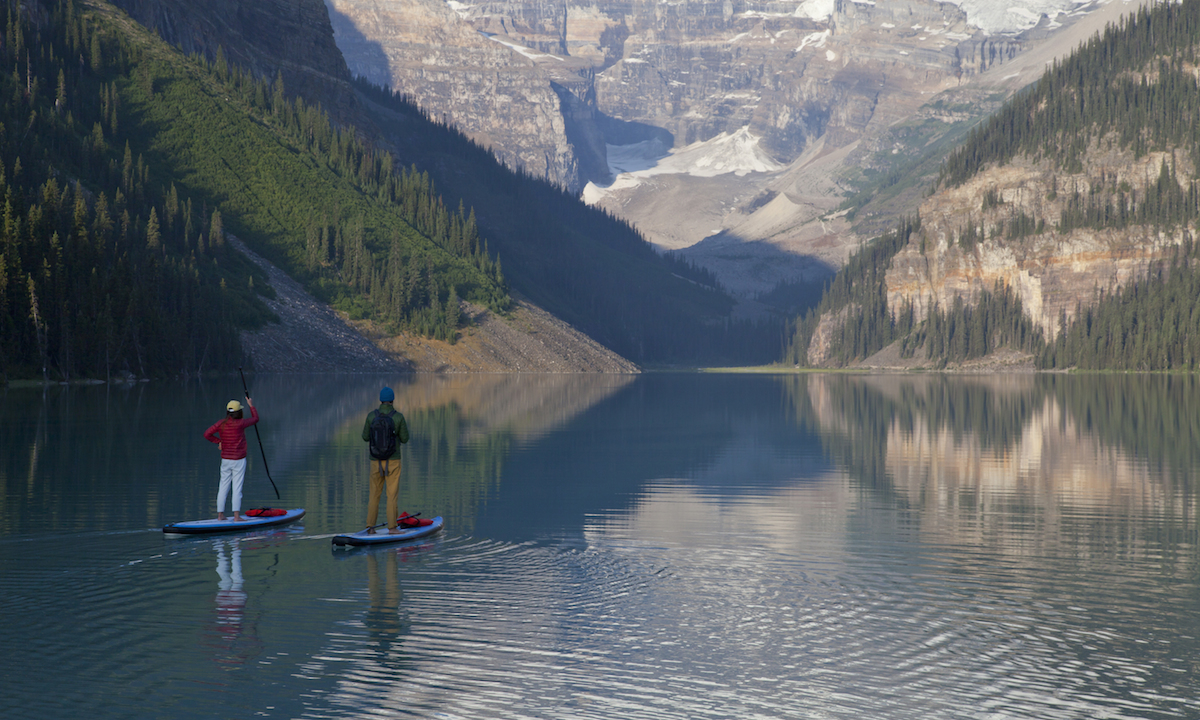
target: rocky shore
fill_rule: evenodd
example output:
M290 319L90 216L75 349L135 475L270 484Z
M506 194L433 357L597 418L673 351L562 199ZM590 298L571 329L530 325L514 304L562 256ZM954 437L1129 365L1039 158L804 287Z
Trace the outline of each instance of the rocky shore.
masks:
M852 369L881 373L925 371L936 371L961 374L997 374L1028 373L1038 372L1034 355L1027 352L1003 348L986 356L948 364L943 366L938 362L925 357L923 349L917 352L914 357L906 358L901 355L900 342L895 342L871 356L850 365Z

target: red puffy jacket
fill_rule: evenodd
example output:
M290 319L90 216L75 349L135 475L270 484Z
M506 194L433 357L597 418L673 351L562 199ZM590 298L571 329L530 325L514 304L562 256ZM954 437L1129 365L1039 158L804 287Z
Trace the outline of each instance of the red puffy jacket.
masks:
M205 438L211 442L220 444L222 459L244 459L247 454L247 443L244 431L246 427L256 424L259 420L258 413L254 407L250 405L249 409L251 417L239 419L226 418L219 421L206 430L204 434Z

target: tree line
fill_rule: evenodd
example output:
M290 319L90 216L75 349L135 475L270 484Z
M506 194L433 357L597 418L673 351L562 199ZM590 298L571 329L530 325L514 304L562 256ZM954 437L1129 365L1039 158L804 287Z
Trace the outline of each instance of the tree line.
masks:
M1157 263L1145 277L1114 292L1099 291L1093 303L1086 306L1079 304L1072 319L1060 318L1060 331L1054 342L1046 346L1040 357L1040 365L1045 368L1115 369L1144 371L1177 369L1195 371L1200 368L1200 253L1195 242L1190 239L1178 247L1169 261Z
M854 254L827 286L819 304L795 321L784 357L785 362L795 365L808 365L808 351L822 317L836 317L831 345L834 350L831 360L835 365L845 365L868 357L898 340L901 357L912 358L919 352L943 365L985 356L1004 346L1029 352L1041 352L1045 345L1044 335L1027 316L1018 297L1007 285L999 284L969 300L956 296L948 308L934 305L920 322L916 320L913 304L906 299L896 311L889 308L886 291L886 272L894 256L921 232L919 216L903 221L898 228L873 241Z
M1128 151L1137 159L1155 151L1170 155L1159 164L1157 176L1146 178L1141 189L1103 169L1086 190L1071 189L1060 218L1052 228L1044 220L1015 212L999 231L1011 240L1052 230L1064 234L1076 229L1124 229L1136 226L1171 228L1186 226L1200 220L1200 122L1200 89L1195 74L1200 43L1200 2L1189 0L1143 7L1095 36L1068 57L1053 64L1036 84L1012 98L1002 109L970 133L968 140L945 159L936 186L958 187L988 166L1003 165L1018 155L1049 161L1058 171L1069 174L1083 173L1086 154L1113 149ZM966 246L977 236L976 228L967 228L960 238ZM1057 183L1048 199L1060 199ZM1186 160L1193 172L1182 171ZM983 209L989 208L988 197L983 198Z
M919 217L905 218L896 229L868 243L855 252L827 285L819 303L795 321L784 355L784 362L795 365L808 365L808 349L822 317L842 314L832 345L834 349L833 361L840 366L873 354L899 338L899 327L887 304L885 275L892 258L921 230Z
M1084 155L1102 139L1115 141L1117 147L1133 150L1138 158L1155 149L1185 148L1195 167L1200 167L1200 127L1193 121L1200 113L1200 98L1194 73L1200 41L1200 1L1184 0L1178 3L1158 3L1142 7L1095 36L1066 58L1055 61L1038 82L1014 97L999 111L973 131L967 141L948 156L939 177L939 186L957 187L990 164L1004 164L1018 154L1051 160L1064 172L1080 172Z
M240 158L241 165L256 168L257 187L241 193L239 172L214 172L203 181L211 192L228 196L266 194L256 202L243 203L241 216L248 232L268 241L268 255L322 299L358 318L372 318L391 331L406 331L453 342L462 319L458 306L461 298L503 313L511 304L500 259L493 256L480 232L474 210L447 207L429 174L414 166L397 168L394 156L366 139L352 126L338 126L320 106L286 94L281 73L270 83L226 62L221 47L211 63L197 54L192 58L202 77L245 105L252 117L260 118L287 144L312 158L318 172L299 170L306 175L331 174L341 187L327 194L315 190L329 178L301 186L272 173L270 165L281 157L274 147L258 145ZM179 68L146 63L163 89L164 105L193 103L204 88L178 82ZM221 136L204 141L200 154L205 154ZM154 95L139 98L143 103L155 101Z
M229 246L224 234L234 231L334 306L393 327L452 341L460 321L459 297L502 311L510 304L503 272L481 235L472 210L447 209L427 173L393 166L392 156L332 122L322 108L285 96L280 79L267 83L223 62L185 58L146 34L130 33L98 11L61 0L26 6L6 0L0 75L0 374L51 379L196 373L244 364L238 333L275 319L260 298L272 294L264 273ZM232 149L231 135L245 147L270 149L261 157Z
M310 213L304 218L302 260L288 263L288 268L321 296L358 317L369 317L386 322L392 330L406 330L452 341L459 323L458 306L460 288L468 299L502 313L510 304L500 258L493 257L480 233L474 210L467 210L461 202L453 212L447 208L430 175L414 166L396 168L394 155L361 138L353 127L338 127L320 106L286 94L281 73L270 83L227 63L220 47L212 64L197 56L193 59L226 89L271 123L283 136L312 155L337 176L348 179L355 187L393 210L418 234L455 258L467 261L447 266L420 248L420 243L395 232L390 238L372 238L372 224L365 212L349 213L336 204L321 203L321 214Z
M154 182L143 157L112 141L102 128L118 124L119 93L101 72L105 58L99 27L86 21L71 2L54 4L42 24L36 25L9 0L0 57L0 287L0 371L5 375L59 379L198 372L242 363L237 329L261 325L272 317L258 295L269 291L264 275L224 242L220 211Z

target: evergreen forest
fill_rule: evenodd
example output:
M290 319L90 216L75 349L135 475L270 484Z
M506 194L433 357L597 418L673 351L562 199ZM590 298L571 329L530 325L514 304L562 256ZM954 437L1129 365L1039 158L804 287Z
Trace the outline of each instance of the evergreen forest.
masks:
M0 366L6 374L61 379L198 373L242 364L237 332L275 319L259 298L270 291L263 272L230 247L228 232L241 237L306 285L314 294L357 317L371 317L392 327L450 340L459 324L458 297L503 312L510 302L499 262L489 255L469 210L445 208L426 172L394 167L392 155L376 151L349 129L335 127L321 109L285 95L282 86L246 76L223 62L183 57L144 32L130 31L115 12L86 11L71 1L32 6L28 13L7 1L0 84L0 187L4 204L0 241Z
M337 124L316 99L290 94L281 75L259 78L226 61L220 46L211 57L185 56L101 0L6 0L0 62L0 200L0 378L74 379L192 375L246 365L237 335L277 320L262 301L274 295L263 272L233 247L232 235L288 273L319 299L357 319L368 318L386 330L454 342L463 323L459 299L505 314L517 292L638 363L690 364L768 359L782 348L778 322L730 322L731 301L711 274L669 254L659 255L635 229L545 181L502 166L484 149L389 89L356 84L366 116L361 124ZM387 125L382 135L362 130Z
M946 158L932 191L960 185L986 169L1003 165L1018 157L1049 164L1063 174L1082 173L1088 154L1115 149L1141 157L1152 152L1165 154L1155 178L1139 191L1112 177L1097 177L1088 192L1074 191L1064 199L1062 217L1048 219L1015 213L1000 229L1007 240L1048 232L1064 236L1077 228L1169 234L1182 239L1171 262L1157 263L1146 276L1119 289L1081 300L1073 316L1063 315L1053 341L1032 325L1017 298L1002 286L930 311L925 319L914 323L912 307L888 307L883 277L894 256L911 242L925 248L919 219L909 219L863 248L830 282L817 309L796 320L784 360L803 365L821 317L841 313L832 343L832 363L843 365L865 358L896 341L903 357L919 353L941 365L986 355L1003 346L1035 354L1039 367L1137 370L1196 369L1200 366L1200 347L1191 339L1200 335L1200 298L1195 237L1200 219L1200 79L1200 0L1146 6L1091 39L1066 59L1054 63L1038 81L973 130L966 141ZM966 249L983 239L977 227L966 227L956 241ZM1000 199L986 195L979 199L982 211L998 205Z
M271 319L257 293L267 290L264 277L224 242L221 213L201 200L161 187L145 159L112 131L124 124L120 74L105 59L105 45L116 46L115 37L84 21L72 5L60 6L36 24L12 2L6 2L3 44L0 48L0 193L4 199L0 229L0 368L5 374L69 380L81 375L106 378L122 372L145 376L242 360L236 335L238 327L253 327Z

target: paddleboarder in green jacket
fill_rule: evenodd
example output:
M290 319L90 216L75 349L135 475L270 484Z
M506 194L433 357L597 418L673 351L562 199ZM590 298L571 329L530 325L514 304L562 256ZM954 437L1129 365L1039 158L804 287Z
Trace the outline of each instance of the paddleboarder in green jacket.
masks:
M383 387L380 393L380 407L367 415L362 434L363 441L368 441L371 460L370 481L370 491L366 521L367 531L372 534L377 519L380 496L386 485L387 503L385 511L389 533L398 534L398 499L401 464L400 445L409 442L409 430L403 415L394 409L394 391L389 387Z

